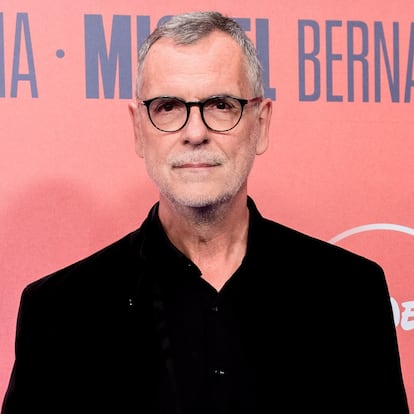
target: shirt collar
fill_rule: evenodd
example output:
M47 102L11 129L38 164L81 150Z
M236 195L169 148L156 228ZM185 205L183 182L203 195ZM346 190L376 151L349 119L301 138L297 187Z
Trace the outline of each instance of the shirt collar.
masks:
M174 246L168 238L159 219L158 211L160 202L156 202L151 208L146 219L142 224L142 228L144 235L143 243L141 247L141 257L145 260L149 260L156 263L162 262L171 264L171 260L184 263L188 263L189 259ZM247 200L247 204L249 211L249 219L248 240L246 256L249 256L253 251L257 251L257 244L261 242L258 234L260 221L263 219L252 198L248 195Z

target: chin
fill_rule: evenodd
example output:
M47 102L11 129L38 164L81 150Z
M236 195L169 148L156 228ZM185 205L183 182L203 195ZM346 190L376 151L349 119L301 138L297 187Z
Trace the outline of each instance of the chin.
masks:
M232 196L229 192L224 194L214 195L198 194L200 195L195 194L178 196L167 197L173 202L179 204L184 207L194 208L209 209L222 204L226 202L232 198Z

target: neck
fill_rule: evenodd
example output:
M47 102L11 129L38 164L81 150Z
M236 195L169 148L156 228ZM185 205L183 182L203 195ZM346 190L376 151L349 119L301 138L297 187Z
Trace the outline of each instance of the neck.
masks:
M160 220L169 239L178 249L197 265L202 273L202 277L218 290L223 286L240 265L246 252L249 218L246 196L241 195L230 201L214 207L202 208L177 207L161 197L160 199L159 212Z

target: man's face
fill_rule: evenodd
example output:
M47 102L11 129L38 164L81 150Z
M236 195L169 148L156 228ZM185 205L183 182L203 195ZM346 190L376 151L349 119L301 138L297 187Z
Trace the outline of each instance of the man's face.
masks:
M145 160L148 174L158 187L161 195L174 202L191 207L203 207L232 198L241 191L246 191L246 181L256 155L265 152L268 142L268 132L271 110L271 101L266 100L256 105L247 105L244 109L242 118L236 127L226 132L215 132L208 129L201 119L199 107L192 107L190 116L184 128L175 132L162 132L151 124L145 105L130 103L130 111L134 127L137 154ZM250 99L254 97L247 77L245 60L239 45L229 36L220 32L215 32L192 45L176 45L171 39L161 39L154 44L147 55L142 72L140 95L140 99L145 100L160 96L178 97L186 101L199 101L215 95L229 95L241 98Z

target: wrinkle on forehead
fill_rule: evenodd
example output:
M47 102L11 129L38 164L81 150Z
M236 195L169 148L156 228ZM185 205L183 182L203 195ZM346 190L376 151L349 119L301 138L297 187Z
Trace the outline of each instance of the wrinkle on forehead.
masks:
M214 32L208 36L190 45L178 45L172 39L164 38L157 41L149 51L143 66L141 84L141 93L146 96L173 95L188 99L201 99L216 94L228 93L246 97L251 90L246 71L246 59L239 45L227 34L220 32Z

